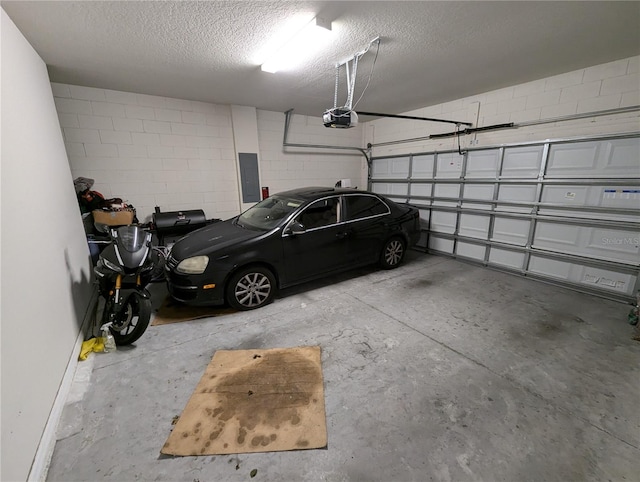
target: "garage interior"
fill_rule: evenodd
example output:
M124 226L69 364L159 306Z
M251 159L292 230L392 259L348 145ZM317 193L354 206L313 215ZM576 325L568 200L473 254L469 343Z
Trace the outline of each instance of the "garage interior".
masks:
M2 129L1 480L29 480L637 480L640 467L640 379L638 329L630 323L640 287L640 2L22 2L2 1ZM77 360L97 303L90 252L72 180L81 177L95 179L94 190L134 205L140 222L149 222L157 205L164 211L203 209L208 219L233 217L253 205L266 187L271 194L303 186L334 186L338 181L420 207L423 237L399 268L387 272L368 267L284 290L265 308L151 326L133 346ZM177 457L159 453L212 357L219 350L255 350L318 345L321 350L328 445L320 449ZM317 17L331 24L331 40L308 50L298 67L274 73L261 70L266 42L295 19ZM323 112L344 102L360 113L357 125L347 129L324 127ZM257 182L248 189L240 159L249 152L257 160ZM149 286L156 311L168 297L163 282Z

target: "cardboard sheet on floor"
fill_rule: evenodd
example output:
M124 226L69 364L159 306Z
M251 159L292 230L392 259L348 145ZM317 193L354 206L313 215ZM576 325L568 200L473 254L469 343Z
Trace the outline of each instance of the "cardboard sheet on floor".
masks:
M320 346L282 349L252 350L221 350L216 352L163 447L161 453L169 455L208 455L279 451L319 448L327 446L327 439Z
M226 307L206 307L190 306L179 303L168 296L167 296L152 320L151 326L163 325L203 318L214 317L235 313L236 310Z

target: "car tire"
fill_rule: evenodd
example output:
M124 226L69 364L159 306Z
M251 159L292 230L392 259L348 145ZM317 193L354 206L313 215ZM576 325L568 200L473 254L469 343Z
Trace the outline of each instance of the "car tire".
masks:
M241 270L237 272L230 278L226 291L226 298L229 305L238 310L245 311L259 308L271 302L275 294L276 288L275 276L268 268L261 266L253 266Z
M406 249L406 245L403 239L397 236L396 236L389 239L384 243L379 262L380 266L384 269L393 269L400 265L404 258Z

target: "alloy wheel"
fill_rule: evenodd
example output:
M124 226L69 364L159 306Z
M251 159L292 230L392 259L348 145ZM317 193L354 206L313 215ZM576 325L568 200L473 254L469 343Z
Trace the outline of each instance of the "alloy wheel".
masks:
M252 272L245 275L236 283L235 290L235 297L239 304L247 308L255 307L264 303L268 298L271 292L272 288L270 280L265 274L257 272Z
M384 254L386 263L390 266L394 266L398 264L401 260L403 255L404 248L402 242L396 239L391 241L387 246Z

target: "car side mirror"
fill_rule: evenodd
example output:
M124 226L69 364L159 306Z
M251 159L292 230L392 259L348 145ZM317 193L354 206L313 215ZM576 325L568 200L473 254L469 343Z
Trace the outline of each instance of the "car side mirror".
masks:
M287 229L287 234L297 235L304 234L306 231L304 227L301 223L295 221L291 223Z

